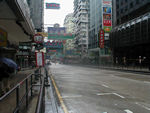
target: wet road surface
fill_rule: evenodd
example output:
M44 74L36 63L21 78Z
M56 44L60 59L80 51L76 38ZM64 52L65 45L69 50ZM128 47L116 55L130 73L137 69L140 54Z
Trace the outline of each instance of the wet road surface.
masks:
M150 113L150 76L146 75L130 73L116 71L112 71L99 69L90 68L90 67L73 66L58 64L51 64L53 65L49 66L54 79L56 83L60 93L69 113Z

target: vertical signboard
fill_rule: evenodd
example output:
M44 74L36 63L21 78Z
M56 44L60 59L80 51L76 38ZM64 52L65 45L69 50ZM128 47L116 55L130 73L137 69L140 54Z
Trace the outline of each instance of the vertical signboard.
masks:
M99 44L100 48L104 48L104 30L100 30L100 38L99 36L100 40L99 38Z
M36 67L44 66L44 53L42 52L36 52Z
M7 32L3 31L5 30L0 29L0 47L6 47L7 45Z
M106 33L109 33L112 29L112 0L103 0L103 1L102 5L103 3L102 7L103 15L102 13L103 19L103 28Z

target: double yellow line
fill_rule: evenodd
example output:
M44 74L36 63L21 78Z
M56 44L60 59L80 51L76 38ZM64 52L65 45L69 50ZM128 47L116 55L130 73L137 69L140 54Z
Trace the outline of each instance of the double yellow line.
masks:
M57 95L61 105L64 112L65 113L69 113L65 105L61 95L60 94L59 90L58 89L54 80L52 76L50 76L55 89Z

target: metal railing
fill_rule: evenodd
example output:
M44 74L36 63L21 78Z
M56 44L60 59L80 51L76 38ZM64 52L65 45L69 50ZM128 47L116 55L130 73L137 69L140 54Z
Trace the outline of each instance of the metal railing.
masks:
M11 106L9 99L15 101L16 101L16 105L15 106L13 101L13 104L12 113L23 113L21 112L26 111L29 105L29 103L30 99L28 99L33 97L33 87L36 86L40 86L39 97L38 96L38 101L36 109L36 113L44 113L44 100L45 92L44 94L45 90L44 90L45 88L44 83L45 79L44 81L44 75L41 74L41 69L37 69L39 70L36 70L34 74L31 74L25 78L19 83L9 91L1 97L0 98L0 102L4 103L6 104L7 102L7 105ZM34 84L34 81L40 78L40 84L38 85ZM12 112L8 111L6 111L10 113ZM15 99L14 97L15 95Z

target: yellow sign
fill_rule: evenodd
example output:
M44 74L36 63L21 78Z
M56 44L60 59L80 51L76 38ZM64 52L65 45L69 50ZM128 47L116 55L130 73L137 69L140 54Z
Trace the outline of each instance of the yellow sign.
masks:
M0 28L0 47L6 47L7 45L7 32L6 32Z
M40 34L44 37L48 37L48 33L44 32L37 32L37 34Z

